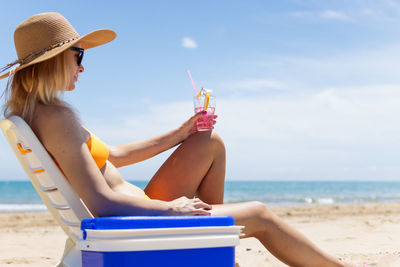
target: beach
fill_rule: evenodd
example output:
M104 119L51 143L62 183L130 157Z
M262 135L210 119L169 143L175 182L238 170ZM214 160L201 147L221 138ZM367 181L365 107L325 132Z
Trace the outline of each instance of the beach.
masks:
M287 222L305 235L321 248L343 261L362 267L380 266L385 267L400 267L400 203L377 204L371 203L369 204L341 205L309 205L286 207L271 207L272 210ZM55 266L62 253L66 236L53 219L49 213L35 212L37 213L1 213L0 218L0 266ZM266 250L261 245L256 239L249 238L240 240L240 244L236 249L236 261L238 266L246 267L271 266L287 266L281 263Z

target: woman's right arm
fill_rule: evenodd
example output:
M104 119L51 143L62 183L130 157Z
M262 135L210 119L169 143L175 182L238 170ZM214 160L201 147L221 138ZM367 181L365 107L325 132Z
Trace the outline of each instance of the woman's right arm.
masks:
M205 115L203 112L198 112L186 121L179 127L170 131L154 137L139 141L112 146L109 146L110 155L109 156L109 160L115 167L120 167L146 160L156 155L169 149L182 142L192 134L197 131L196 125L196 121L200 118ZM218 116L214 115L214 125L216 117Z
M50 106L41 109L39 116L34 120L32 128L47 150L56 160L68 179L70 183L92 213L96 216L153 215L181 215L208 214L209 205L206 204L196 199L181 198L170 202L155 200L150 200L138 198L113 191L108 185L92 157L87 147L84 136L82 135L81 126L74 113L68 108L56 106Z

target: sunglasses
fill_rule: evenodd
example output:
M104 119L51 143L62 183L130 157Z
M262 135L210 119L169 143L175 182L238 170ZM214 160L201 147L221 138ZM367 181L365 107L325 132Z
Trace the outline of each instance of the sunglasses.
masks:
M79 52L79 54L77 56L77 65L80 66L84 55L84 49L77 47L76 47L72 46L74 47L69 48L74 51Z

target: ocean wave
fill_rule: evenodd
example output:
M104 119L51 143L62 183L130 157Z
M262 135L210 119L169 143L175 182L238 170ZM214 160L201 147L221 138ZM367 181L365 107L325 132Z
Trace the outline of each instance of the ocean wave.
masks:
M0 213L4 213L21 212L42 212L47 211L47 209L45 205L41 204L0 204Z
M313 198L307 197L303 199L304 202L308 204L315 204L330 205L335 203L335 200L332 198Z

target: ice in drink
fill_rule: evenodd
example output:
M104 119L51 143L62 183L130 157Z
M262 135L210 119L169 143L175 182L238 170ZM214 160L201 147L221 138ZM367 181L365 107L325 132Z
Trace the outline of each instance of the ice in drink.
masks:
M214 128L213 125L213 118L215 111L216 104L214 96L210 95L211 90L203 88L202 88L198 95L194 97L193 102L194 100L194 109L195 113L197 113L205 110L208 112L207 113L197 120L197 130L200 131L210 131Z
M202 117L197 120L197 130L200 131L209 131L213 129L213 118L215 110L215 107L208 107L207 110L207 114L202 116ZM203 107L197 107L199 108L195 108L195 113L197 113L204 110Z

